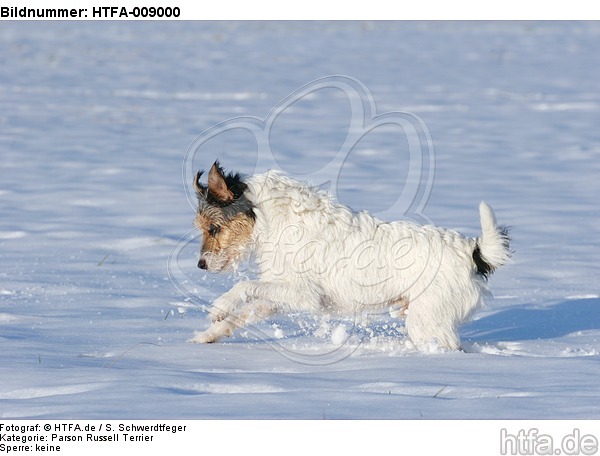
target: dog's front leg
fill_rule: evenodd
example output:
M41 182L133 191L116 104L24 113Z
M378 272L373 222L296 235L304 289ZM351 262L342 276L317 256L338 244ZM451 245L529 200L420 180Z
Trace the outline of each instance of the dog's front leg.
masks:
M264 284L260 282L252 282L247 281L237 283L232 289L225 293L215 300L209 311L212 323L208 329L198 333L189 341L197 343L210 343L215 342L221 338L231 336L235 329L246 326L249 322L262 320L270 316L274 311L274 305L267 300L256 303L257 293L253 292L258 288L264 288Z
M279 283L252 281L238 282L232 289L221 296L216 300L210 310L213 324L205 331L197 334L190 342L203 343L210 343L231 335L235 329L246 326L251 323L263 320L279 310L287 309L312 311L316 310L320 301L318 293L305 289L301 290L292 285L285 283Z
M216 299L211 307L208 311L211 317L211 322L216 323L225 320L227 316L235 312L236 308L239 308L240 305L244 303L244 296L235 288L240 284L236 284L233 288Z

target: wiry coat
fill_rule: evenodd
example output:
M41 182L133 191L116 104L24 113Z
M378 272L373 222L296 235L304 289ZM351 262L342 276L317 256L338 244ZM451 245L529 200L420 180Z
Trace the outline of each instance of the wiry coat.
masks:
M505 231L497 227L492 210L483 202L479 208L483 234L478 238L466 238L454 231L432 226L421 226L406 222L383 222L364 212L357 212L337 203L327 194L276 172L269 172L247 178L243 195L250 202L252 214L247 221L252 226L251 235L243 240L235 258L213 251L203 249L201 258L208 270L219 270L251 253L259 266L260 280L240 282L215 301L213 308L213 325L205 332L195 335L194 342L212 342L225 335L230 335L235 328L266 317L275 312L295 312L332 313L355 316L368 312L394 311L397 316L406 316L406 326L411 340L419 346L435 341L439 346L454 349L459 347L458 327L481 303L487 291L485 276L509 260L508 238ZM211 173L208 187L199 187L199 198L205 201L215 196L211 189ZM220 177L225 181L227 177L216 164L211 170L213 183ZM199 210L199 218L215 206L210 204Z

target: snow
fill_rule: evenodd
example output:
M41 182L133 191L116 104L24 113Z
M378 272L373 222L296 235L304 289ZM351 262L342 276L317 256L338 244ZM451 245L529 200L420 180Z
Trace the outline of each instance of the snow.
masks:
M600 291L599 287L600 101L600 24L587 22L391 23L4 22L0 36L0 418L74 419L310 418L463 419L597 418L600 414ZM408 217L478 235L478 203L484 199L494 208L498 221L512 226L514 261L489 279L495 300L461 330L464 351L416 350L407 339L401 322L379 314L360 321L287 314L239 331L222 344L198 345L185 342L209 322L205 309L213 298L253 271L243 268L234 276L215 276L196 269L198 240L188 199L192 170L209 167L216 157L226 167L250 174L271 165L334 191L342 202L389 219ZM371 95L376 112L365 112L365 120L390 112L412 112L369 131L354 117L357 97ZM330 75L349 75L332 88L300 89L312 81ZM426 153L428 145L416 119L424 122L436 156L410 156L416 144ZM340 83L359 80L367 92L349 98ZM236 116L241 116L213 137L201 133ZM413 175L415 159L427 173ZM255 133L271 119L270 132ZM413 200L422 211L405 207ZM357 144L345 144L348 134Z

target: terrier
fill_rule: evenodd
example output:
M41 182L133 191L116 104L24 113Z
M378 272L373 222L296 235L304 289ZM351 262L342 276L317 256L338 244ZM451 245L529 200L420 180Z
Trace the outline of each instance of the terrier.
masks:
M208 329L195 335L191 342L210 343L232 334L234 330L281 312L304 312L357 317L360 313L388 311L394 317L404 317L408 336L418 348L434 343L442 349L460 349L459 328L483 302L488 293L487 277L510 259L508 228L497 225L492 209L483 201L479 207L482 235L470 239L454 231L434 226L423 226L404 221L384 222L364 212L357 212L334 201L330 195L272 170L243 180L239 174L225 173L217 161L208 172L207 186L201 183L202 170L195 175L194 182L198 203L195 225L201 230L203 237L198 267L211 272L220 272L232 269L241 261L252 255L258 265L259 279L239 282L214 301L211 309L212 323Z

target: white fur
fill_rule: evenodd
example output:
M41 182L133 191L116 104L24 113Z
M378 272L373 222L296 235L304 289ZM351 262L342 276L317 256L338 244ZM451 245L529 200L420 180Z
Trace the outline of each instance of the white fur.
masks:
M232 333L234 329L265 318L276 312L295 312L332 313L358 317L365 312L380 312L388 309L392 315L405 314L408 335L417 346L425 346L432 342L450 349L459 349L458 326L467 319L482 301L487 289L484 278L476 272L472 253L478 244L484 260L495 268L505 263L510 256L505 240L496 225L494 214L487 204L480 204L480 215L483 235L479 238L466 238L456 232L433 226L421 226L406 222L383 222L364 212L356 212L333 201L330 196L275 171L253 176L246 180L248 197L253 204L256 220L251 240L246 253L254 255L260 271L259 281L241 281L216 300L211 311L214 321L209 329L196 335L192 342L213 342Z
M495 216L490 206L481 201L479 209L480 211L480 222L482 229L482 234L479 239L478 243L482 252L484 259L490 264L500 266L506 263L510 258L510 252L507 248L504 241L503 236L500 232L497 227Z

